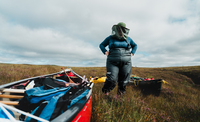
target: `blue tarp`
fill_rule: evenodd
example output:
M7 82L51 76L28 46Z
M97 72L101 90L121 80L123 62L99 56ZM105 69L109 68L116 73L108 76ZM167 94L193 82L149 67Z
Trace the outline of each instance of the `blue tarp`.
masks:
M2 118L9 119L5 112L0 108L0 118ZM7 109L6 110L11 114L14 118L14 116L13 112Z

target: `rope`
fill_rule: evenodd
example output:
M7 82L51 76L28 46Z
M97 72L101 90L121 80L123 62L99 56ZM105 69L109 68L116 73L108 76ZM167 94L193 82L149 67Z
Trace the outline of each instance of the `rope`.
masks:
M143 80L134 80L134 83L136 87L138 86L140 81L141 81ZM137 83L135 82L137 81Z

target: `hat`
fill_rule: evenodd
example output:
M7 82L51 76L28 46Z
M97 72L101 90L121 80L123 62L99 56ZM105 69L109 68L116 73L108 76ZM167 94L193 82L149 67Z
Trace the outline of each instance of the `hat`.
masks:
M122 22L120 22L116 25L113 25L112 30L112 37L113 37L119 40L126 40L128 36L129 30L130 29L126 28L126 24Z
M126 28L126 24L122 22L119 22L117 25L121 26Z

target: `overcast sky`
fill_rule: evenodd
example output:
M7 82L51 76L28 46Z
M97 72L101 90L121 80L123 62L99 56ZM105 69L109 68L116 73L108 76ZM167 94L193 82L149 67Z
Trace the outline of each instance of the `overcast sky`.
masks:
M89 67L106 65L106 56L99 50L99 45L105 38L111 34L111 27L119 22L124 22L130 30L129 35L138 46L138 48L135 54L132 58L132 66L143 67L160 67L183 66L187 66L200 65L200 0L14 0L0 0L0 63L29 64L45 64L67 66L85 66Z

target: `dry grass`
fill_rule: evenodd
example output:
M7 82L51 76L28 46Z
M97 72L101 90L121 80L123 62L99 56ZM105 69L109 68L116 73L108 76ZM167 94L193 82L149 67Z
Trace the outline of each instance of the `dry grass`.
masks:
M199 118L200 110L200 86L200 66L192 66L190 67L178 67L156 68L132 68L132 74L135 74L141 77L145 77L158 79L162 79L166 80L170 84L163 84L161 92L159 96L155 96L154 94L145 94L138 88L131 84L127 86L127 90L125 95L121 97L116 97L116 87L108 96L104 96L101 91L103 85L102 83L94 85L92 97L93 101L92 116L91 121L96 122L128 122L132 121L139 122L150 122L154 121L159 122L183 122L200 121L200 116ZM32 65L0 64L0 84L3 84L30 77L46 74L48 74L60 71L61 66L39 65ZM105 76L106 72L106 67L71 67L75 72L82 76L85 74L88 79L90 76L99 76L97 77Z

